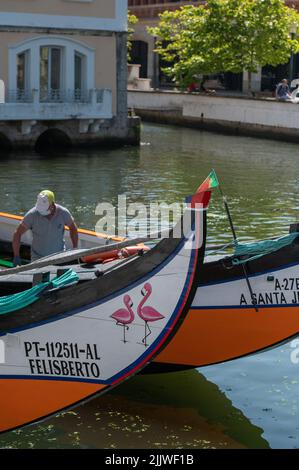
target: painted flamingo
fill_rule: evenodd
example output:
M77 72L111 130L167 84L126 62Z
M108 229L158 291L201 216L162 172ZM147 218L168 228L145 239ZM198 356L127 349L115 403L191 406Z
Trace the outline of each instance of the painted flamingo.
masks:
M126 307L118 310L114 312L111 316L115 321L116 319L116 324L120 326L123 326L123 342L126 343L126 339L125 335L126 329L128 330L129 329L128 324L132 323L134 319L134 313L132 309L133 303L129 295L126 294L123 298L123 301Z
M144 297L141 301L137 308L137 312L139 316L145 323L145 335L142 341L147 347L146 338L151 334L151 330L148 323L160 320L164 318L158 311L153 308L149 306L143 306L152 293L152 287L150 283L146 283L143 288L141 292ZM147 332L148 329L148 334Z

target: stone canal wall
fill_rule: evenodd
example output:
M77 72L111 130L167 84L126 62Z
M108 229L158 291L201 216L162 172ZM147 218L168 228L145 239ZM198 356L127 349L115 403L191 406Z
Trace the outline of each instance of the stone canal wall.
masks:
M139 145L140 141L140 118L136 117L120 120L115 117L109 120L93 119L87 119L81 120L77 119L57 120L0 120L0 157L1 155L1 150L17 150L24 149L49 150L53 148L85 147L118 146L127 144L132 145Z
M128 104L142 120L162 123L180 125L219 132L299 142L299 104L279 102L272 99L260 99L240 97L232 97L191 93L184 93L169 91L128 91Z

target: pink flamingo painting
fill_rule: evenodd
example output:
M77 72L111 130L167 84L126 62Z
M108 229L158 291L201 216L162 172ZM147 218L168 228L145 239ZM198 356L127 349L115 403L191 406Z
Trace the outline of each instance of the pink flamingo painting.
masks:
M123 301L126 307L118 310L114 312L111 316L115 321L116 319L116 325L123 326L123 342L126 343L126 338L125 334L129 327L128 325L133 322L134 318L134 313L132 309L133 303L129 295L126 294L123 298Z
M141 292L144 297L138 305L137 312L139 316L145 323L145 335L142 341L146 347L147 343L146 341L147 337L151 334L151 330L148 323L160 320L165 317L161 314L151 306L143 306L152 293L152 287L150 283L146 283L143 288Z

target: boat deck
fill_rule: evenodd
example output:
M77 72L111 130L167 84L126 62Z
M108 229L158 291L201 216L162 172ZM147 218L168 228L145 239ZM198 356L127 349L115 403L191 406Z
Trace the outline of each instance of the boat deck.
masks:
M66 270L71 269L76 272L79 278L79 282L86 282L97 278L105 274L106 271L111 271L120 264L123 260L119 260L113 261L108 264L82 265L78 264L74 265L55 266L55 265L23 272L18 274L9 274L0 277L0 296L7 295L23 291L23 290L30 289L32 286L44 281L51 280L60 275ZM2 267L1 270L6 269Z
M16 274L9 274L0 277L0 297L20 292L27 289L30 289L33 285L50 280L60 275L66 270L71 269L77 273L80 283L90 281L99 277L119 266L119 264L126 264L123 258L108 263L94 264L70 264L57 266L56 264L41 268L36 268L31 271L26 271ZM224 256L222 255L211 255L207 254L203 263L211 263L216 262ZM3 260L12 261L12 255L7 253L2 253ZM127 259L127 263L128 263L135 258L134 256ZM6 267L0 265L0 270L7 269Z

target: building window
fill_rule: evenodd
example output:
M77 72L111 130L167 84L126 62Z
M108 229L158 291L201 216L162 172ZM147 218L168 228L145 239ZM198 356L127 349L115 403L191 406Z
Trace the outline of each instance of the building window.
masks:
M40 96L42 101L60 101L62 98L61 94L62 90L62 48L54 47L50 47L44 46L40 48Z
M88 90L95 88L95 53L94 49L82 43L64 37L46 36L30 39L9 48L9 88L16 93L16 90L28 90L28 95L39 97L40 101L46 102L49 101L60 102L77 100L81 100L88 96ZM32 92L36 90L35 94Z
M74 68L75 68L74 72L75 74L74 78L75 86L75 99L79 100L82 99L84 90L85 88L85 79L86 63L85 56L76 51L75 50Z
M27 50L17 55L17 83L16 98L20 100L22 100L25 94L28 90L29 78L29 50Z

